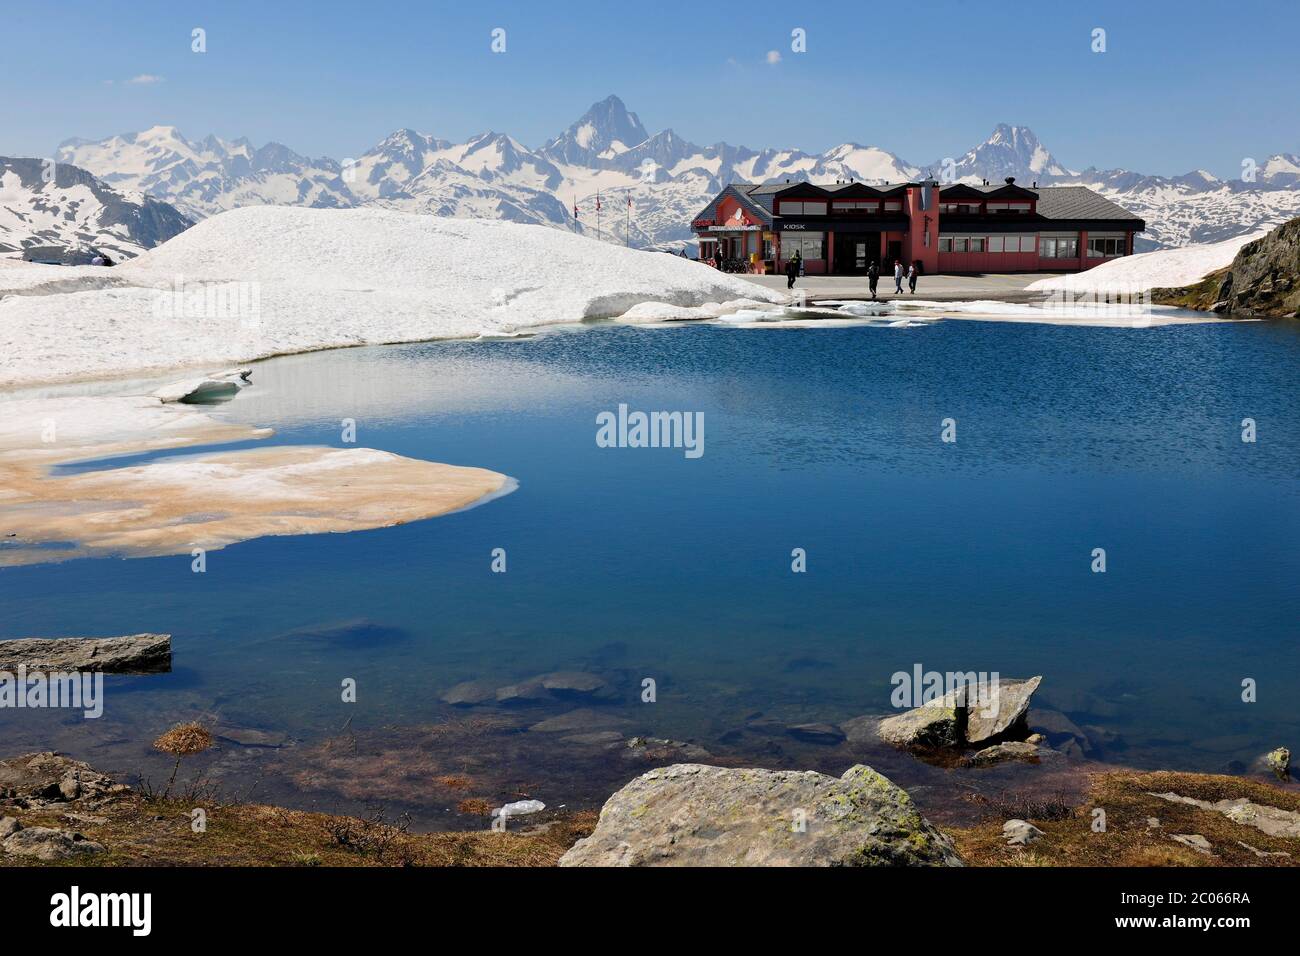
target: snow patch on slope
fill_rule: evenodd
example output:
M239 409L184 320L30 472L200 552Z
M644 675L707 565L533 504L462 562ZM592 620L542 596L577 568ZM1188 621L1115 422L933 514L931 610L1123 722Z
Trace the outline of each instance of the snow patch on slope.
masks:
M1081 273L1039 280L1026 287L1031 291L1069 290L1074 291L1133 293L1159 287L1179 287L1195 283L1211 272L1227 267L1243 245L1267 233L1260 232L1215 243L1187 246L1134 255L1108 262Z
M13 295L0 300L0 351L7 359L0 371L0 387L193 365L230 364L278 354L342 346L509 334L534 327L621 315L639 303L656 302L688 307L739 299L783 303L783 295L679 257L622 248L553 229L510 222L437 218L374 208L333 210L281 207L250 207L216 215L112 272L121 286L45 295ZM256 290L256 315L197 315L170 307L170 293L176 280L219 287L247 284Z

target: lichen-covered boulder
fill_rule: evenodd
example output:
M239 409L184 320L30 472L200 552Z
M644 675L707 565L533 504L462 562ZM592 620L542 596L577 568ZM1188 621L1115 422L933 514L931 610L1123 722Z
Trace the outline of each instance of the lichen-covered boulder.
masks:
M640 775L607 800L593 835L580 841L560 859L561 866L922 866L963 865L949 840L924 819L906 792L869 767L857 765L838 778L820 773L726 768L695 764L677 764Z

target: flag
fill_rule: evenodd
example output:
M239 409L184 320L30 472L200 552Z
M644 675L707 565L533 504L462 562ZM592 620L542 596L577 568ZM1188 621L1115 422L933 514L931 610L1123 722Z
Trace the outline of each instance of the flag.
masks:
M596 198L595 208L597 212L601 212L601 204L600 195L598 191Z
M576 202L576 195L573 201L573 215L575 220L578 220L580 217L579 210L578 206Z

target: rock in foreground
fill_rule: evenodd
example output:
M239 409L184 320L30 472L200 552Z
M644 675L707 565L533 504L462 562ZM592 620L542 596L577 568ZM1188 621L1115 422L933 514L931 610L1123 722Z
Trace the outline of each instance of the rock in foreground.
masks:
M960 748L965 745L987 746L1001 741L1022 739L1028 735L1026 717L1032 697L1043 677L1036 676L1025 680L1011 680L965 685L919 707L881 720L876 728L880 739L895 746L916 751L926 751Z
M813 772L725 768L695 764L678 764L646 773L627 784L605 803L595 833L574 845L560 860L561 866L958 866L963 865L948 839L923 818L906 792L869 767L857 764L839 778Z
M22 664L30 672L60 672L97 671L107 673L132 674L168 673L171 669L171 635L143 633L129 636L108 638L68 638L48 639L26 638L0 641L0 670L13 672Z

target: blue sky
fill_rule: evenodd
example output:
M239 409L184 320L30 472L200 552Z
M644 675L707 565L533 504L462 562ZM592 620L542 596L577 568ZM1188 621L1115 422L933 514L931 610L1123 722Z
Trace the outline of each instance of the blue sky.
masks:
M1068 167L1095 165L1169 174L1200 168L1235 178L1243 158L1300 151L1300 88L1294 46L1300 14L1297 0L947 3L878 5L739 2L499 3L231 1L205 4L143 0L108 5L75 0L52 11L44 4L9 4L0 16L5 85L0 101L0 155L47 155L66 137L96 138L168 123L187 135L275 140L309 155L356 156L400 126L456 140L493 128L535 147L563 129L595 101L616 92L652 132L669 126L691 141L823 149L844 141L880 146L918 164L954 155L983 139L997 122L1028 125ZM196 25L207 30L208 53L191 53L190 34ZM807 53L791 52L791 29L807 30ZM506 29L506 53L490 52L490 32ZM1092 30L1106 29L1106 53L1091 52Z

